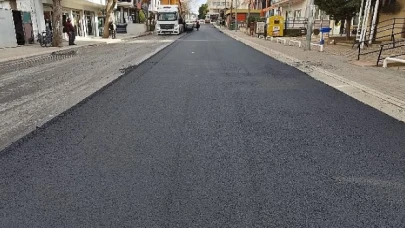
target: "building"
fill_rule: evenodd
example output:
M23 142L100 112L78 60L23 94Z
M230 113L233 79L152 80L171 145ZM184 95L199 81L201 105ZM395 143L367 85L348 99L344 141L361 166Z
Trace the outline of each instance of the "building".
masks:
M138 8L137 8L139 1L133 0L118 0L117 5L117 9L115 12L115 22L123 24L135 21L138 19ZM140 6L139 9L141 8Z
M273 0L270 2L270 6L264 9L267 17L275 15L283 16L285 19L286 25L284 26L288 29L294 29L305 28L308 19L311 12L314 19L314 28L318 28L324 26L329 26L330 20L329 22L329 17L326 13L322 11L316 6L314 6L315 8L310 9L309 7L308 0Z
M359 21L362 22L357 25L358 29L356 39L361 45L362 48L367 43L371 44L374 41L399 41L405 39L405 0L376 0L374 4L372 0L362 0L361 2L362 6L359 12Z
M12 14L13 23L14 30L15 34L16 45L23 45L31 42L39 31L45 31L45 22L42 11L43 13L42 2L39 0L4 0L0 2L0 8L7 10L11 10ZM1 33L0 35L0 39L6 39L5 34Z
M196 21L198 19L198 15L194 13L189 13L185 15L185 19L187 20Z
M14 19L17 44L25 44L30 40L35 40L38 34L46 30L45 20L48 19L52 22L53 6L52 0L4 0L0 2L0 7L7 9L12 10ZM77 36L82 37L100 36L100 29L104 24L104 17L103 12L106 6L106 0L62 0L61 2L63 15L62 18L62 24L66 23L67 18L71 18L76 31Z
M73 0L65 1L61 1L63 15L62 16L62 24L66 23L67 18L71 18L73 26L75 27L77 36L81 37L85 37L100 36L100 28L102 28L104 24L104 20L105 16L103 12L105 11L106 4L106 0ZM52 17L53 7L52 0L33 0L40 2L42 1L43 11L38 11L37 15L44 15L44 19L51 19Z
M146 31L146 25L143 23L146 21L141 21L140 13L142 10L146 20L148 8L147 7L147 3L140 0L118 0L115 12L114 13L114 20L117 26L117 33L125 33L133 35L138 35Z
M231 0L209 0L207 1L208 9L210 14L219 14L222 12L220 11L225 11L225 10L230 8L231 6ZM234 1L233 3L236 4L233 6L236 6L237 5L235 0Z

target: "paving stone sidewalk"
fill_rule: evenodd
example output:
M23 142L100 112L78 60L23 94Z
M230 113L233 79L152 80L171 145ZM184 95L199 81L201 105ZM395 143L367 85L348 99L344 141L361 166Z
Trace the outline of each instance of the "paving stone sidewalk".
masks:
M401 101L402 104L405 104L405 71L402 69L397 67L393 67L386 69L379 67L362 66L354 62L352 58L349 58L345 55L340 55L332 54L327 51L323 52L315 51L305 51L295 46L285 46L282 44L269 41L271 40L260 39L256 37L252 37L240 32L231 31L227 29L217 27L221 31L235 38L246 40L262 46L263 49L267 48L291 57L291 58L300 60L300 64L305 64L318 67L348 80L369 88L392 97Z

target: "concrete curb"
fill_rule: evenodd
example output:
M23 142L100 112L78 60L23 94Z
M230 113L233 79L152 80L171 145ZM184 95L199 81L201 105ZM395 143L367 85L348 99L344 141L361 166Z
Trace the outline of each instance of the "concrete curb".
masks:
M150 35L154 32L146 32L144 33L143 33L139 35L127 37L120 39L124 41L133 39L149 35Z
M360 101L400 121L405 122L405 101L396 98L358 83L347 79L344 77L328 71L319 67L300 60L293 57L253 42L235 35L230 31L223 30L215 26L218 29L223 33L238 41L239 41L277 60L300 70L313 78L326 84Z

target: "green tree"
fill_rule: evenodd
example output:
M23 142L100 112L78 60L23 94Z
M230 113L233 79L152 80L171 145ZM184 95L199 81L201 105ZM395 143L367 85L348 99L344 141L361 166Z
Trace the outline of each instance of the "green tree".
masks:
M334 20L342 20L346 21L346 31L347 39L350 39L352 18L359 12L361 3L361 0L314 0L314 4L318 6L320 10L325 11L328 15L332 16Z
M199 16L198 14L199 19L205 19L205 17L209 10L208 9L208 4L202 4L199 8Z

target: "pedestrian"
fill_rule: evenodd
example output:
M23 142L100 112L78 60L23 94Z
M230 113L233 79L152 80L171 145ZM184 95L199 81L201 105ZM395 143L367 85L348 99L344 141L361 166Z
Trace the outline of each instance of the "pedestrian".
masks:
M69 39L69 45L76 45L75 42L75 33L74 29L75 30L71 22L71 20L72 19L68 18L66 24L65 23L66 32L68 33Z
M109 28L110 34L112 39L115 39L116 37L116 24L111 20L109 23Z
M199 31L200 25L199 21L198 20L196 25L197 31Z

